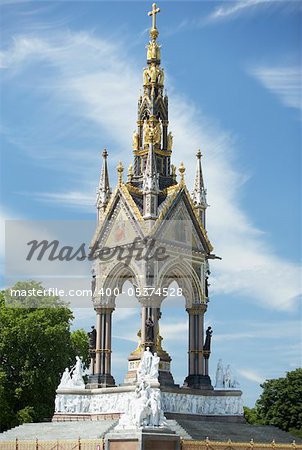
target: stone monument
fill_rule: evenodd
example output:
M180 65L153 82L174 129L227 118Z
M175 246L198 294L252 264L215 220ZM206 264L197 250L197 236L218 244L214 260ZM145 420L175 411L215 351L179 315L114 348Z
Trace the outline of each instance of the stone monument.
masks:
M164 74L161 64L161 47L157 41L159 33L156 24L156 16L160 11L154 4L150 13L152 20L149 42L147 46L147 65L143 71L143 89L138 101L137 128L133 134L133 162L126 181L123 181L123 166L120 162L117 167L117 184L114 190L110 188L107 149L103 153L103 160L97 194L97 224L90 248L90 256L93 261L92 280L92 300L96 315L96 326L89 332L90 374L86 387L83 381L83 368L79 357L71 371L66 368L57 391L54 421L112 419L120 419L119 427L158 428L164 426L164 416L169 419L183 416L195 418L208 416L231 420L243 420L243 411L240 391L229 366L224 371L221 360L217 365L215 388L213 387L209 369L213 329L209 327L205 330L204 321L209 302L209 291L210 261L218 258L214 253L206 229L207 193L204 183L200 150L198 150L196 172L193 191L190 195L185 179L185 166L181 163L177 181L176 170L171 161L173 146L173 137L169 128L168 111L168 98L164 91ZM134 295L141 309L141 328L135 331L138 337L138 344L128 357L128 369L122 384L117 386L111 370L112 346L112 333L117 296L123 292L126 281L131 283L131 290L123 294ZM160 334L161 307L166 298L173 295L184 297L188 320L188 355L186 376L182 385L175 384L171 366L172 358L164 348L164 337ZM173 282L177 282L177 287L172 289Z

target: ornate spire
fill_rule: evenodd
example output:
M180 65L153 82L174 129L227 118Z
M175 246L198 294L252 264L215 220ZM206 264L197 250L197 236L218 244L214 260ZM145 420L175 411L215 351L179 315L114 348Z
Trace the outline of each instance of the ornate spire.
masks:
M168 99L164 92L164 71L160 65L161 60L160 49L157 39L159 34L156 23L156 16L160 11L156 4L154 3L151 11L147 14L152 17L152 22L150 32L150 40L147 46L147 66L143 70L143 94L139 97L138 108L137 130L133 134L133 143L134 159L132 184L140 188L143 188L143 176L146 167L149 150L149 146L152 144L159 186L161 190L176 183L171 173L170 160L173 144L173 137L171 132L168 133Z
M97 207L99 211L99 212L103 212L105 210L110 198L111 192L109 181L109 177L107 163L107 159L108 153L106 149L105 148L102 154L103 160L103 162L100 177L98 190L97 193Z
M199 211L204 227L205 225L205 211L208 205L206 199L206 190L204 186L203 176L202 171L201 159L202 155L200 149L199 149L196 155L197 159L196 173L195 178L194 191L193 189L192 196L193 202L195 206Z

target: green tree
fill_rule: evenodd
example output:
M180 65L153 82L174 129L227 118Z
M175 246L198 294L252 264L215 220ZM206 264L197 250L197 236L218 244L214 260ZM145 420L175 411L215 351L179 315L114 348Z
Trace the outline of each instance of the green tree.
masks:
M25 291L26 295L12 296L10 290L2 291L0 295L0 425L1 431L24 422L38 421L51 417L54 411L54 403L55 391L65 367L73 365L76 353L87 361L88 355L87 335L83 330L71 333L70 328L73 317L71 310L65 306L58 297L50 296L35 297L29 293L34 289L43 289L41 283L32 282L18 282L12 289Z
M302 369L297 369L287 373L285 378L274 379L265 381L261 386L263 390L262 394L256 402L255 408L245 408L245 417L249 423L254 423L272 425L286 431L289 431L298 436L302 437L301 429L302 427Z
M255 408L250 408L245 406L243 407L244 411L244 416L247 422L251 424L259 424L260 422L258 418L257 417Z
M89 343L87 334L84 329L80 329L73 331L71 334L71 339L74 356L78 355L82 357L82 360L86 368L89 368L90 361L89 352Z

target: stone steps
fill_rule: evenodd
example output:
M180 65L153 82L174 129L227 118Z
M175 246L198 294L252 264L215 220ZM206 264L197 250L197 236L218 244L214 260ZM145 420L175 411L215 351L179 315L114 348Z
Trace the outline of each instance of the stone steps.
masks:
M188 432L175 420L169 419L171 420L167 420L168 427L178 435L182 438L188 440L192 439L192 438Z
M246 423L234 423L225 421L203 420L201 417L199 420L179 419L177 421L180 426L195 440L203 440L208 437L211 441L222 441L226 442L229 439L234 442L249 442L252 438L254 442L265 443L271 443L274 439L276 443L286 443L291 444L295 440L297 444L302 443L302 439L296 438L292 435L273 426L253 425Z
M0 441L9 441L17 439L22 440L33 440L37 438L40 440L52 440L56 439L60 440L67 439L75 439L79 438L86 439L93 439L101 437L115 426L117 422L116 420L99 420L101 421L56 422L32 423L24 424L9 430L0 434Z

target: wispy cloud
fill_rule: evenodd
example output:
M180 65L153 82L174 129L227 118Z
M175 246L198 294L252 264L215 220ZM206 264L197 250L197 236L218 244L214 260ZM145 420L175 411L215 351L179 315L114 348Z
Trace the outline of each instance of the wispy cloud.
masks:
M302 82L302 76L301 67L295 66L284 66L269 67L265 66L256 67L248 69L248 72L253 76L267 89L277 96L284 106L285 106L302 110L302 94L301 90Z
M38 199L42 201L60 204L74 208L75 207L82 207L91 211L92 206L93 204L94 196L92 191L90 195L82 192L72 191L67 192L54 192L56 193L49 192L33 193L37 200Z
M208 228L217 253L223 257L223 261L213 264L212 292L248 297L265 307L282 310L289 310L293 308L301 291L299 266L282 258L268 245L264 234L254 226L243 206L238 201L239 195L246 178L233 163L234 143L232 136L209 121L192 102L173 91L173 81L167 73L170 92L170 122L175 141L174 162L179 163L183 156L181 149L187 148L190 141L191 157L187 158L186 180L193 180L195 169L194 152L202 143L207 152L204 159L204 171L208 187L210 208L208 214ZM121 44L109 42L86 33L68 33L52 38L20 36L16 38L12 47L2 51L2 65L8 77L21 75L24 68L31 64L34 70L42 61L51 65L52 71L42 80L56 107L64 103L64 114L69 116L71 122L75 116L87 126L98 127L105 139L110 141L116 150L110 153L109 163L115 165L120 158L127 164L131 158L131 132L135 126L137 95L141 83L139 67ZM94 166L90 168L85 165L87 169L81 178L75 179L73 185L65 193L62 188L58 193L39 193L38 198L65 204L87 204L91 195L91 185L86 183L95 177ZM51 147L47 158L52 159ZM68 164L73 165L72 154ZM83 162L87 155L83 154Z
M273 3L272 0L242 0L238 1L234 1L228 2L222 6L217 7L208 17L207 20L210 22L225 20L233 18L245 13L250 12L256 8L260 6L264 6L269 3Z

